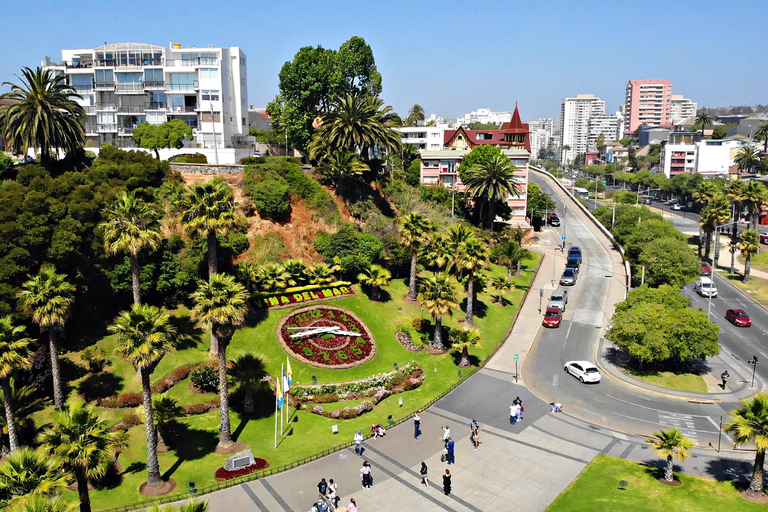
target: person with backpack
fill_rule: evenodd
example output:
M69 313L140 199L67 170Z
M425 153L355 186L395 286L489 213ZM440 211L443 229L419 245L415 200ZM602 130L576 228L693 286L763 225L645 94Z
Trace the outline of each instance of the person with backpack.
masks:
M420 470L421 484L424 484L428 489L429 487L428 474L428 468L424 461L423 463L422 461Z

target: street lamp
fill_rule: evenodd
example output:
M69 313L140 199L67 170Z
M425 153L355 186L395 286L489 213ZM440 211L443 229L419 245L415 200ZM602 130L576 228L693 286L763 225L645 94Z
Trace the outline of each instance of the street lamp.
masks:
M731 240L730 244L730 248L729 250L731 254L730 274L731 274L735 273L735 254L737 250L738 244L739 243L735 240Z
M753 372L751 386L749 387L754 387L754 383L756 367L759 364L757 356L753 355L753 359L747 362L752 365L753 365Z

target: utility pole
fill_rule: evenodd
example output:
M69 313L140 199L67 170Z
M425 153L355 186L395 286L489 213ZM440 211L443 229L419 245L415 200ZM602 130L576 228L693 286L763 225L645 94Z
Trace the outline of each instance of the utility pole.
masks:
M641 283L641 287L644 283L645 273L645 265L642 266Z

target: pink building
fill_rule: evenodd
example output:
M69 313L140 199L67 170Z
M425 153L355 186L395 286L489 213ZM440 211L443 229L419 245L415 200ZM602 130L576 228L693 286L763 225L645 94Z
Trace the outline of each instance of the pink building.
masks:
M672 83L666 79L638 79L629 81L626 88L626 133L634 133L638 127L643 124L650 126L672 126L671 115Z

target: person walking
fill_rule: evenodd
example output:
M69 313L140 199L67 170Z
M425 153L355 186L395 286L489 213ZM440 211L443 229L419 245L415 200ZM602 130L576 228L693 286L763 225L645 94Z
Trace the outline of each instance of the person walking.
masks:
M454 451L455 447L455 443L452 438L449 437L448 440L446 447L448 451L447 454L447 464L454 464L455 462L455 455Z
M317 486L318 488L319 494L325 497L327 494L328 485L325 478L322 478L320 482L319 482Z
M347 507L347 512L358 512L358 508L357 508L355 499L353 498L350 499L350 503Z
M729 374L727 370L725 370L721 375L722 385L722 389L724 390L726 389L726 385L729 378Z
M428 489L429 487L428 472L428 468L424 461L423 463L422 461L420 471L421 480L421 484L425 485Z
M357 456L362 456L363 449L362 445L363 437L361 430L358 430L356 434L354 435L355 449L355 453L359 455Z
M444 494L448 496L451 492L451 475L450 470L446 469L444 474L443 477L443 486Z
M474 450L478 449L480 443L479 438L479 433L482 429L479 426L477 422L473 420L471 427L471 432L470 439L474 446Z
M370 490L372 486L372 469L370 464L368 461L364 461L363 465L360 472L362 479L362 484L363 488Z
M340 498L338 494L338 487L334 480L330 478L328 485L328 498L334 503L334 507L338 508Z
M421 419L418 411L417 411L414 416L414 439L418 440L418 439L421 434L420 427Z
M443 435L442 439L443 439L444 446L447 445L448 440L451 436L451 433L450 428L447 424L443 429Z
M518 411L519 405L518 405L514 403L510 406L510 423L514 425L517 421L518 415Z

